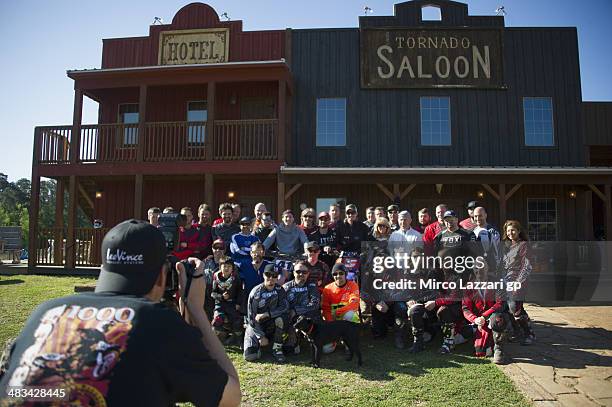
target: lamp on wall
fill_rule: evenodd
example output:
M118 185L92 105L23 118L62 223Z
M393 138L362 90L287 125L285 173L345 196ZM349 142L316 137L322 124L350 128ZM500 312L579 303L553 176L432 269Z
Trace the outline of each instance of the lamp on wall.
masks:
M235 193L234 191L228 191L227 195L228 199L234 199L236 194Z
M237 97L235 93L232 93L229 100L230 105L235 105L237 102Z
M577 197L577 193L575 189L572 188L569 192L569 194L568 192L569 198L574 199Z
M484 198L485 193L483 192L485 191L479 190L476 192L476 196L480 199Z
M103 190L101 189L97 189L99 190L96 190L95 194L95 198L97 199L101 199L103 196Z
M435 187L438 194L441 194L442 193L443 185L444 184L435 184Z

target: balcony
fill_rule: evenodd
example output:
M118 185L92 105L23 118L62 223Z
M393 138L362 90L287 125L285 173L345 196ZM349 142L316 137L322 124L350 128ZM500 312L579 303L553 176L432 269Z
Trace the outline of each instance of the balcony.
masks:
M215 120L211 130L208 122L151 122L142 124L111 124L81 125L78 143L78 154L75 160L79 163L109 163L195 161L207 160L220 161L253 160L277 160L279 156L279 119L255 119L253 120ZM35 127L35 164L45 165L71 163L71 151L74 147L73 126L57 126Z

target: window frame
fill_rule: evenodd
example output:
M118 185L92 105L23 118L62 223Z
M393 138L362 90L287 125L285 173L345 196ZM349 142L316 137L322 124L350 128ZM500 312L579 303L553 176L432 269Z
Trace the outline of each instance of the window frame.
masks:
M315 148L320 149L349 149L348 136L348 122L347 118L348 114L348 97L344 96L325 96L323 97L315 97L315 122L314 120L315 128ZM318 132L318 101L324 99L340 99L344 100L344 145L319 145Z
M186 132L187 142L188 147L203 147L206 143L208 115L208 104L206 99L202 99L198 100L188 100L186 103L186 126L187 134ZM206 110L205 108L206 115L206 120L202 121L189 121L190 103L206 103ZM191 123L202 123L202 122L207 124L203 125L193 125L193 128L199 127L203 127L203 137L202 141L192 141L190 138L190 131L192 127Z
M553 150L559 148L556 135L555 126L556 121L555 118L554 100L552 96L530 95L526 96L521 96L521 109L522 113L521 117L522 123L522 139L521 148L529 150L536 150L540 149L547 150ZM550 145L528 145L526 138L527 134L526 129L526 116L525 103L526 99L549 99L551 104L551 115L552 135L552 139L553 143Z
M117 144L119 148L137 148L139 141L138 127L135 128L131 127L127 128L123 126L127 124L131 125L135 124L139 124L140 120L139 103L133 103L127 102L125 103L119 103L117 106L117 123L122 126L121 134L121 138L117 138ZM123 120L123 113L138 113L138 122L134 123L125 123ZM126 136L128 131L133 130L135 142L133 143L126 143ZM136 106L136 112L128 112L122 113L120 109L124 106Z
M420 22L423 23L441 23L443 20L443 15L442 13L443 9L441 6L434 4L423 4L420 8ZM424 9L437 9L439 13L439 18L433 19L425 19L423 13Z
M418 148L427 149L449 149L453 147L454 142L454 138L452 126L452 97L449 95L444 96L434 95L420 95L418 101L418 108L419 106L418 113L419 133ZM449 144L441 144L437 145L433 144L423 144L423 131L422 108L422 98L444 98L448 99L448 111L449 133Z
M344 197L329 197L322 196L318 197L315 197L315 209L317 214L323 211L330 213L329 212L329 208L331 204L327 205L323 210L319 211L319 206L317 201L321 199L321 200L325 199L326 200L335 200L336 204L340 205L341 211L342 209L343 211L347 204L347 199ZM314 221L318 222L318 219Z
M559 212L558 201L556 197L540 197L536 196L534 197L527 197L526 206L526 216L527 223L526 228L526 232L529 237L530 241L539 242L554 241L558 241L559 237ZM544 200L550 200L554 201L555 208L554 209L555 218L554 222L531 222L529 217L530 213L529 205L530 201L541 201ZM555 233L554 240L537 240L532 238L529 232L531 225L554 225Z

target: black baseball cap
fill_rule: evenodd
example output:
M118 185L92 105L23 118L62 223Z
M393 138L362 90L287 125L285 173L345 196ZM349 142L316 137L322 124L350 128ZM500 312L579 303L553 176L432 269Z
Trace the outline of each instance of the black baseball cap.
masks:
M269 274L273 274L271 273L278 275L279 273L279 272L273 263L269 263L271 264L267 264L264 268L264 274L268 273Z
M242 217L239 222L240 225L250 225L252 222L252 220L248 217Z
M347 273L345 265L341 263L335 263L333 267L331 272L332 274L338 271L341 271L345 273L345 274Z
M479 206L480 206L478 202L476 201L469 201L466 208L469 209L474 209Z
M443 219L447 218L448 217L453 217L457 218L455 211L451 210L447 210L444 214Z
M399 211L399 209L398 205L392 204L387 207L387 211L389 212L390 211Z
M159 275L162 266L166 260L167 251L164 236L159 229L145 221L130 219L115 226L105 235L102 244L102 265L95 290L97 292L112 292L124 294L143 295L150 291Z

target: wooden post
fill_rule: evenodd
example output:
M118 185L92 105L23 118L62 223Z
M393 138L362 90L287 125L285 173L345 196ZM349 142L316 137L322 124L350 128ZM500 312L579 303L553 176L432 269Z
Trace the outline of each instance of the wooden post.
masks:
M277 221L280 221L280 218L286 207L285 204L285 183L279 180L281 179L279 178L277 189Z
M505 223L507 214L507 198L505 190L505 184L499 184L498 192L499 198L499 224L502 225Z
M73 175L69 177L69 197L67 227L67 231L65 251L66 255L65 264L65 269L74 269L76 265L76 238L75 234L76 222L77 217L76 216L78 202L77 191L77 181L76 176Z
M56 181L56 190L55 197L56 201L55 214L55 220L54 224L56 229L54 236L54 255L53 253L54 264L61 265L63 254L63 241L64 235L63 231L64 221L64 198L65 182L61 178Z
M206 173L205 176L205 186L204 184L205 192L205 201L207 204L213 208L215 207L214 198L214 175L211 173Z
M35 136L34 147L34 158L32 167L31 190L29 221L29 232L28 249L29 253L28 260L28 271L34 272L33 268L36 266L37 256L37 247L38 235L37 237L40 197L40 183L39 170L37 162L37 158L39 157L40 145L39 141Z
M286 142L286 82L284 79L278 81L278 147L277 158L282 162L286 162L285 152Z
M71 134L71 143L70 160L72 164L76 164L78 162L80 155L80 140L81 126L82 116L83 94L82 90L78 88L75 88L74 104L73 115L73 122Z
M140 174L135 175L134 196L134 219L142 219L143 215L142 201L143 199L143 176L144 175Z
M146 113L147 85L140 85L139 92L139 115L137 145L137 162L142 162L144 158L144 151L146 139L145 133ZM151 139L150 142L154 142Z
M606 241L612 241L612 194L611 185L607 183L604 187L605 202L604 200L606 218L605 231Z
M214 147L215 125L214 127L215 115L215 104L216 82L209 82L207 86L207 120L205 134L205 156L206 160L213 160Z

